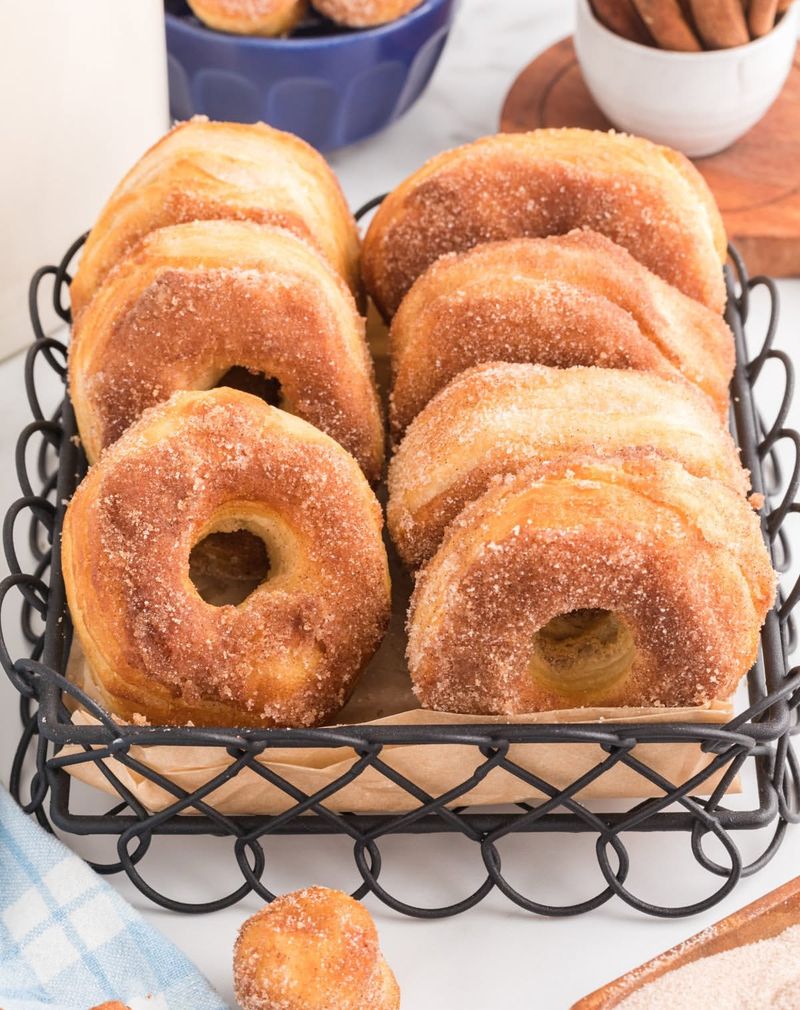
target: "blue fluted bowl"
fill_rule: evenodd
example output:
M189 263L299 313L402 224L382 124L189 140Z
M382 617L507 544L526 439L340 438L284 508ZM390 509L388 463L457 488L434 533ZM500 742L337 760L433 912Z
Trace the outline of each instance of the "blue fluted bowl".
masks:
M392 23L371 29L344 30L317 16L307 20L288 38L265 38L222 33L205 27L193 16L183 0L170 0L165 13L171 114L176 120L202 113L213 119L244 122L262 121L299 135L320 150L334 150L378 132L403 114L422 94L443 51L458 0L426 0L414 11Z

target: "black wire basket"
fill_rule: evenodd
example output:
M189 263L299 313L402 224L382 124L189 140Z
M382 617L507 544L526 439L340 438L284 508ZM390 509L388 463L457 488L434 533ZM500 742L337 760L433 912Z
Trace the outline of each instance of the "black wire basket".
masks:
M762 630L760 656L747 678L749 707L724 725L682 723L392 726L368 725L330 728L245 730L121 725L65 676L72 635L58 548L65 506L87 467L67 395L52 416L45 416L36 387L41 358L64 381L67 347L43 331L38 304L48 284L56 314L69 324L67 301L71 264L83 242L78 239L59 264L39 269L31 283L30 308L35 338L25 364L25 385L34 420L21 432L15 458L22 495L6 514L3 537L10 574L0 586L0 609L19 593L21 626L30 654L15 659L0 635L0 660L19 695L22 730L9 781L15 798L46 827L69 834L117 836L117 861L92 865L102 874L124 872L149 899L172 910L203 913L234 904L250 892L272 900L264 842L277 835L338 835L350 840L360 883L356 898L371 892L396 911L423 917L449 916L474 906L496 888L522 909L545 915L574 915L600 906L615 895L634 908L655 916L676 917L706 910L726 896L742 877L756 872L777 852L789 824L800 820L800 772L792 746L800 693L800 671L789 667L796 640L792 612L800 595L800 583L781 593ZM737 362L732 385L732 428L756 493L764 493L763 532L777 570L786 573L792 561L784 523L793 511L800 477L800 435L784 425L793 391L793 369L788 356L772 347L778 313L777 289L767 277L748 278L742 262L732 248L726 317L735 337ZM413 847L417 835L452 832L473 844L483 882L465 898L441 907L420 907L390 892L382 881L381 841L399 834ZM540 833L589 833L605 886L580 902L553 904L524 895L504 877L499 844L513 834L532 846ZM168 836L216 835L230 839L242 883L214 901L190 902L168 897L143 877L138 864L157 838ZM663 905L644 900L626 885L631 867L626 832L684 833L695 861L708 873L713 893L691 904ZM385 747L467 747L475 757L469 776L442 794L434 795L385 760ZM274 748L344 748L353 754L348 770L324 788L309 794L257 760ZM189 792L152 769L131 752L161 745L216 748L229 764L202 787ZM600 759L568 785L555 785L519 766L511 748L528 742L557 748L586 743L596 748ZM272 816L226 816L207 797L245 769L257 774L286 797L286 810ZM329 800L368 770L386 779L408 799L401 814L355 814L332 810ZM581 798L584 791L620 765L641 778L651 796L613 812L598 812ZM494 769L504 769L534 800L498 809L473 807L459 802ZM708 756L704 768L685 781L668 781L636 747L667 747L690 743ZM81 809L68 767L93 762L117 801L100 815ZM765 423L756 404L756 386L768 360L783 366L784 386L773 422ZM759 351L751 354L744 329L754 288L764 288L771 301L769 326ZM111 768L115 763L159 786L170 799L163 810L146 810ZM746 810L729 803L735 780L749 768L757 780L756 801ZM769 836L759 855L746 865L733 834L762 830ZM15 526L26 515L30 564L23 567L16 548ZM94 725L77 725L70 714L76 702L97 719ZM724 854L722 863L706 853L706 836L715 836ZM793 447L792 470L782 468L783 447Z

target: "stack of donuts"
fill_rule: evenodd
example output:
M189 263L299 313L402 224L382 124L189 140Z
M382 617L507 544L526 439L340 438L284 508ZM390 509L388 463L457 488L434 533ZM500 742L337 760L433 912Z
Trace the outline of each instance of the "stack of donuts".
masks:
M418 572L408 620L408 662L417 695L431 709L484 714L513 714L588 706L691 706L728 696L756 657L759 630L774 596L774 576L738 454L725 425L734 356L732 336L723 320L725 236L720 215L701 176L682 155L638 138L565 129L487 138L435 158L388 195L372 222L364 243L363 274L370 294L390 325L393 384L390 409L395 452L389 470L388 527L401 558Z
M371 487L383 471L384 427L360 310L359 235L336 180L321 156L297 138L260 124L249 126L194 120L176 128L146 153L116 188L89 236L71 290L73 329L69 355L69 390L90 470L69 505L63 531L62 562L71 615L92 676L106 706L120 718L165 724L303 726L325 721L342 706L382 637L389 613L389 580L381 509ZM214 605L199 594L198 580L225 567L257 586L237 604Z
M725 423L735 353L723 318L725 235L717 208L701 177L683 156L634 137L569 129L488 138L436 157L385 198L360 245L356 225L325 160L300 140L268 127L198 121L180 125L151 149L117 186L89 236L71 290L74 326L69 356L69 391L90 470L67 508L61 562L75 629L101 700L120 718L168 725L309 726L334 718L381 640L388 619L390 588L381 509L374 491L384 469L384 423L365 334L363 287L389 325L393 379L389 407L394 454L388 472L388 526L398 554L417 577L408 618L408 664L420 703L439 710L495 715L587 706L688 706L728 696L756 657L759 630L774 596L774 578L745 472ZM251 587L242 598L215 606L197 587L221 567Z

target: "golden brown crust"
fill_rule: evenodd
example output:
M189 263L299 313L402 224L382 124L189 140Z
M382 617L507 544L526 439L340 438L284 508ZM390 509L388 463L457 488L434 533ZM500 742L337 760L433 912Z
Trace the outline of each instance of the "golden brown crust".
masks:
M465 509L449 529L439 550L419 576L410 609L408 657L414 688L424 706L442 710L486 714L513 714L589 705L690 706L729 695L756 657L761 625L774 597L774 578L756 514L742 497L715 479L693 477L674 461L633 452L612 461L564 457L540 464L498 483ZM632 668L602 688L580 689L533 675L536 636L553 618L577 612L617 614L631 647Z
M653 45L653 41L636 10L632 0L591 0L591 6L596 17L603 25L616 34L631 41L646 45Z
M113 191L88 237L70 292L74 319L82 311L107 273L148 233L160 227L201 219L228 219L249 220L286 227L318 247L355 293L359 290L358 268L359 242L357 229L338 182L322 156L299 138L261 123L249 124L214 122L199 116L174 128L144 154Z
M692 28L685 18L679 0L631 0L658 46L666 50L679 51L700 51L702 47Z
M577 227L595 228L629 250L640 262L688 295L721 312L726 298L721 266L727 253L724 226L708 186L692 164L681 154L637 137L578 129L544 129L528 133L491 136L437 156L403 182L386 198L370 224L364 243L362 262L365 285L386 319L392 317L414 280L440 256L495 240L563 234Z
M384 427L363 325L349 289L312 246L285 230L250 222L200 221L169 227L150 233L108 276L74 327L69 359L70 390L84 447L91 462L148 407L164 400L177 390L211 388L235 365L280 381L281 406L331 435L355 456L371 481L381 476L384 448Z
M111 711L127 721L141 714L152 723L242 726L308 726L324 721L340 708L382 636L389 610L389 582L380 507L354 459L330 438L307 423L240 391L224 388L206 392L176 393L168 402L149 409L92 467L67 508L62 541L62 563L70 612L87 661ZM189 578L189 554L208 533L246 528L266 541L270 564L269 577L239 606L210 606L201 599Z
M396 438L437 391L464 368L486 361L534 362L553 366L593 365L654 371L666 376L679 372L710 395L721 417L728 412L728 387L735 363L732 334L720 316L679 292L641 265L625 250L595 232L579 231L545 239L519 239L482 245L460 255L441 257L414 283L393 320L390 333L394 380L391 401L392 428Z
M729 48L747 44L750 40L741 0L689 0L690 6L700 37L707 47L711 49Z
M245 1010L399 1010L400 997L396 980L380 951L378 934L372 918L360 903L344 893L322 887L312 887L279 897L247 920L240 929L234 948L234 985L237 1000Z
M564 454L604 455L631 448L647 450L682 463L689 473L702 477L717 477L742 496L747 493L750 483L730 434L721 427L707 399L682 379L665 379L648 373L594 368L557 369L533 365L500 363L479 366L462 373L434 398L410 426L389 468L388 526L399 554L407 564L416 565L433 555L449 523L497 477L514 474L536 462L547 461Z
M308 7L307 0L187 0L195 15L208 26L216 30L238 34L266 36L277 36L289 32L306 14Z
M369 27L383 24L396 20L419 6L422 0L312 0L312 5L323 15L340 24L350 27Z

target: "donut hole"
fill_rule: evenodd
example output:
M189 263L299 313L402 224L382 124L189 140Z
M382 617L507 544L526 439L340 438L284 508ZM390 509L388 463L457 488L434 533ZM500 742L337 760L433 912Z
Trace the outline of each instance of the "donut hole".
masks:
M629 673L635 657L635 643L629 624L620 615L605 609L588 608L571 611L555 616L535 634L530 665L532 675L544 686L561 694L578 699L583 696L597 695L618 685Z
M257 396L271 406L278 407L283 406L283 395L280 381L276 377L269 376L262 372L251 370L242 366L233 366L220 377L216 384L215 388L224 387L231 388Z
M239 605L260 585L269 577L271 566L269 553L264 539L247 529L237 529L228 531L214 531L203 537L191 550L189 560L189 576L201 598L212 606Z

